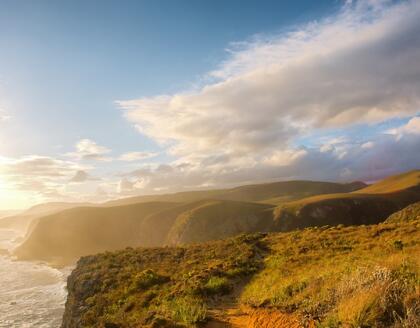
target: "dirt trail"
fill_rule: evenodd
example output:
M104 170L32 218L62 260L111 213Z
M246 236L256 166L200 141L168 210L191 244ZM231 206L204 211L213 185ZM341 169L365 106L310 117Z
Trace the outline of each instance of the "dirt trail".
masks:
M273 310L260 309L240 308L235 307L231 308L216 308L209 310L209 315L212 319L203 327L208 328L222 328L226 327L239 328L303 328L299 322L294 316Z

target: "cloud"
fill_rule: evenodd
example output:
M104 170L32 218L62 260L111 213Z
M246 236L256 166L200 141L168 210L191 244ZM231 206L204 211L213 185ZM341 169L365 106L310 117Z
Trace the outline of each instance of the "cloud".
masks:
M76 150L75 152L67 153L66 155L75 159L82 160L110 161L113 160L105 155L111 152L111 150L103 146L98 145L96 142L89 139L81 139L75 146Z
M69 182L78 183L89 181L95 181L100 179L93 177L85 171L83 170L78 170L74 175L69 181Z
M2 123L7 121L12 117L8 115L7 114L4 110L0 109L0 123Z
M262 158L279 149L285 149L298 137L314 131L325 131L332 128L344 128L357 124L373 124L397 117L408 117L416 114L420 107L420 23L420 1L408 1L392 4L387 1L357 1L347 5L335 16L319 22L313 22L288 33L241 44L239 49L233 49L231 57L218 70L208 73L216 79L198 89L167 95L117 102L123 108L125 117L137 127L140 132L165 145L170 153L179 157L201 154L211 156L222 154L237 157L252 153L255 157Z
M0 157L0 180L4 182L10 190L17 190L31 197L40 200L54 199L54 200L67 198L64 194L66 184L76 172L83 168L75 163L70 161L66 161L46 156L32 155L19 158L12 158Z
M164 166L150 165L126 173L127 187L136 179L144 179L136 191L143 193L184 190L214 186L230 186L247 183L292 179L313 179L346 181L363 179L369 181L402 171L420 167L418 152L420 145L418 113L420 109L420 34L420 1L392 3L391 1L348 1L336 15L318 22L313 22L287 33L235 44L230 51L231 56L215 70L209 72L210 81L198 88L177 93L118 102L127 120L136 126L139 132L160 143L176 160ZM407 124L394 130L394 135L384 134L379 124L395 118L411 118ZM303 138L311 140L311 146L298 142ZM355 135L355 127L365 131L364 135ZM343 136L328 137L333 130Z
M158 155L158 153L152 152L129 152L121 155L119 158L120 161L129 161L127 162L135 161L139 161L147 159L152 158Z
M398 136L399 138L403 135L405 134L409 134L420 135L420 117L413 117L404 125L399 127L388 130L387 133Z

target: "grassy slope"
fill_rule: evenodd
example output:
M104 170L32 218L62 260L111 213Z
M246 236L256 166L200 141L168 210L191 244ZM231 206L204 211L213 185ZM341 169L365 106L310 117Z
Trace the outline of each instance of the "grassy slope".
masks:
M152 202L140 202L135 204L120 206L109 206L118 202L108 203L107 206L90 208L78 208L34 220L30 227L26 241L16 250L16 254L23 259L51 260L67 263L75 260L79 256L89 254L107 249L123 248L127 246L161 246L165 244L186 243L228 237L244 232L267 231L272 220L272 205L234 201L229 199L253 199L259 202L267 197L279 196L294 199L303 195L329 192L350 191L361 187L360 183L345 184L305 181L284 182L240 187L227 190L218 190L181 193L169 195L141 197L141 201L156 200ZM170 201L174 206L157 206L153 212L144 212L141 207L158 201L166 204ZM217 195L219 200L191 200L210 196ZM95 227L101 227L99 232Z
M13 252L21 259L33 259L62 262L66 263L74 261L81 256L108 250L114 250L130 246L139 246L141 242L139 238L141 221L148 216L164 209L172 207L173 203L152 202L111 208L82 207L66 210L40 219L28 238Z
M167 240L169 244L180 244L206 241L226 238L243 233L257 232L266 231L271 226L273 206L264 204L253 203L234 201L210 200L200 202L187 211L185 211L177 217L171 229L168 234Z
M32 222L37 219L44 216L59 212L66 209L82 206L89 206L89 203L76 203L56 202L47 203L36 205L23 212L11 216L0 218L0 228L21 230L24 231L31 228Z
M402 222L355 227L309 228L301 231L243 236L221 241L183 247L146 249L132 249L82 258L68 280L69 294L62 328L85 327L187 327L201 321L211 320L216 314L231 323L228 308L236 307L250 327L258 327L285 313L292 314L302 322L316 322L319 327L390 327L397 323L402 327L415 327L420 321L418 310L419 298L420 220L416 217Z
M420 220L420 202L419 202L412 204L401 210L392 214L392 215L387 218L386 222L392 223L396 223L413 220Z
M392 213L414 202L420 200L420 171L417 170L394 176L362 189L349 193L339 193L313 196L279 205L275 211L275 220L277 224L277 229L285 231L311 226L330 225L341 223L346 225L361 224L371 224L381 222Z
M108 206L124 205L142 202L158 201L188 203L207 199L228 200L250 202L266 202L270 204L278 204L279 200L291 200L318 194L322 194L344 192L350 192L367 186L361 182L348 183L346 184L327 182L309 181L285 181L280 182L261 184L247 185L229 189L222 189L198 191L192 191L169 194L141 196L128 198L112 201L104 204Z

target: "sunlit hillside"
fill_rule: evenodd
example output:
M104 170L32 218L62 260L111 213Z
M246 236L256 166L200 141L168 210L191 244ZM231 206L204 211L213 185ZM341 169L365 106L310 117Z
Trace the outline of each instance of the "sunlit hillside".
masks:
M136 326L153 327L190 327L200 323L202 327L331 327L416 327L420 321L418 310L420 237L418 216L411 216L412 210L408 208L401 211L410 213L407 219L366 226L308 228L297 232L245 235L227 240L184 247L167 248L131 249L82 258L68 280L69 295L62 328L85 327L132 327Z
M318 182L287 182L240 187L226 191L209 191L204 194L225 199L206 199L191 201L194 197L204 197L203 192L189 192L182 203L182 194L153 196L154 202L136 198L140 202L129 205L92 207L77 207L44 217L39 218L33 222L25 240L13 253L21 259L45 260L57 264L74 263L78 257L102 251L120 249L126 247L176 245L215 240L231 237L242 233L286 231L313 226L374 224L384 221L388 215L420 199L419 186L414 183L407 184L407 174L390 178L393 183L400 180L401 189L392 193L354 192L356 186L360 187L364 184L338 184ZM272 199L277 196L288 198L305 197L277 206L266 201L265 197ZM228 194L232 199L245 198L255 201L242 201L226 199ZM306 198L305 195L317 192L322 195ZM411 177L417 177L418 171L407 173ZM377 182L379 186L387 186L386 181ZM336 191L336 194L323 194L328 191ZM286 193L290 187L290 196Z

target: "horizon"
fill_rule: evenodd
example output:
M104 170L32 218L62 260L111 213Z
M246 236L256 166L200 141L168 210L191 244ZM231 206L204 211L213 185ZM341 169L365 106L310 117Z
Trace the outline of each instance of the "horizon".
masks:
M420 2L412 0L392 1L296 1L292 2L264 1L246 1L178 2L162 1L90 2L78 1L57 3L44 0L36 2L4 1L0 4L0 185L0 211L23 210L47 202L86 202L99 203L126 197L208 189L223 189L236 186L278 181L301 180L346 182L355 181L371 182L420 167L420 63Z

